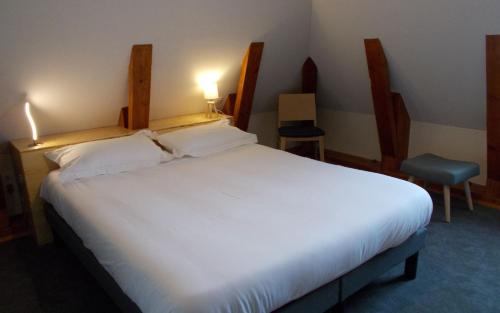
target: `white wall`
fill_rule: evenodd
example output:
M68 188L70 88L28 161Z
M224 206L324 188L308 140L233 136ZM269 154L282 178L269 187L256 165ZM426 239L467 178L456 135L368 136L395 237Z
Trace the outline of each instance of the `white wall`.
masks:
M319 67L319 87L320 123L327 131L327 147L341 151L374 159L380 156L374 119L363 42L366 37L381 37L390 65L394 89L402 92L413 120L410 155L425 152L435 152L444 156L479 162L485 173L485 107L484 34L500 32L500 21L496 14L500 9L500 2L491 0L472 1L468 0L272 0L173 0L169 1L149 0L139 2L131 0L80 1L54 0L21 0L0 2L0 96L0 143L12 138L28 136L29 132L21 107L25 95L32 99L36 118L43 134L116 124L119 108L126 104L127 70L131 45L137 43L153 43L153 79L150 117L155 118L202 111L205 105L195 77L202 72L216 70L221 71L220 89L222 96L235 90L241 59L250 41L262 41L266 43L250 126L264 144L276 146L276 97L279 93L296 89L300 81L300 68L307 55L312 55Z
M320 68L320 105L339 110L363 113L373 113L363 39L377 37L381 39L389 62L394 89L403 93L412 120L475 129L485 129L485 108L486 98L485 75L485 34L500 33L500 1L489 0L312 0L310 52Z
M449 126L422 122L412 121L410 138L409 157L429 152L448 158L476 162L481 166L481 174L471 181L480 184L486 184L486 131ZM324 108L319 111L318 125L326 130L327 134L325 144L328 149L376 160L380 160L380 151L378 143L377 129L374 115L369 114L338 111Z
M132 0L79 1L73 0L20 0L0 2L0 104L0 143L9 139L29 136L30 132L22 110L23 99L27 96L32 100L34 114L42 134L46 134L116 124L120 107L127 105L127 71L131 46L138 43L153 43L151 119L203 111L205 107L202 93L196 81L197 75L206 71L221 71L220 92L222 96L235 91L243 54L251 41L265 41L265 48L254 103L254 112L274 111L278 92L295 87L300 82L300 67L307 55L311 2L302 0L172 0L168 1L152 0L137 1Z
M318 65L319 73L318 102L325 109L321 111L320 124L327 129L327 145L330 149L374 159L380 159L378 141L363 39L377 37L381 39L389 64L393 89L402 93L412 120L409 156L429 152L456 159L475 161L481 165L481 176L473 181L485 184L486 162L486 125L485 34L500 33L500 2L492 0L471 1L467 0L312 0L310 53Z

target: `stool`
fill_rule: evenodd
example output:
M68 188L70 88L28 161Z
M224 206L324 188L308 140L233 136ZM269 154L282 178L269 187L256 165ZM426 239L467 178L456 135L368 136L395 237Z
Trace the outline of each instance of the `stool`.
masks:
M450 199L450 186L463 183L468 206L471 211L474 209L470 188L469 179L480 174L480 166L473 162L469 162L446 159L433 154L428 153L403 161L401 167L401 171L409 175L409 181L413 182L416 177L427 182L437 183L443 185L445 208L445 219L448 224L451 220Z

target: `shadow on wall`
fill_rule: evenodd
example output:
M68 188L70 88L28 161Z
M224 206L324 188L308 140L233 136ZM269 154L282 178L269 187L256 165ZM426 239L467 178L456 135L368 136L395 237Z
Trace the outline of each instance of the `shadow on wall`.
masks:
M0 145L11 139L18 133L17 129L24 128L23 135L18 137L29 137L30 135L29 125L25 117L24 107L24 103L26 99L26 95L20 92L18 92L16 97L11 97L13 98L11 104L6 106L6 107L0 114ZM38 116L36 109L33 113L34 115Z
M256 113L252 114L250 118L250 122L248 131L257 135L259 144L265 145L270 147L277 148L278 141L277 124L277 111L269 112Z

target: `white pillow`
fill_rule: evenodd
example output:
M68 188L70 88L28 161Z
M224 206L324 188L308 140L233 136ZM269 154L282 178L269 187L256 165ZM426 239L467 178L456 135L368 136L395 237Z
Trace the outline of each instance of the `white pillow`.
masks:
M105 174L113 174L148 167L155 166L163 162L173 159L172 155L164 151L151 140L152 134L150 130L144 130L138 132L133 135L117 138L83 143L65 147L45 153L46 157L59 165L61 169L60 174L60 178L63 183L81 178Z
M233 148L243 145L257 143L257 136L240 130L238 128L222 124L215 125L211 124L199 126L192 127L162 134L156 137L160 144L173 153L174 156L179 158L184 156L201 157L224 151Z

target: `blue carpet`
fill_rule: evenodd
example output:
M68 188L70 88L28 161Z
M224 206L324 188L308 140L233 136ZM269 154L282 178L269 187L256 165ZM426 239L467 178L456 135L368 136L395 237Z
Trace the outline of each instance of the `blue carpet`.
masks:
M403 269L403 265L398 266L347 300L345 313L402 313L451 312L455 313L484 312L500 313L500 211L479 207L473 212L468 211L464 202L452 199L452 224L442 223L443 217L442 201L440 197L435 197L435 209L432 222L429 228L426 248L421 252L417 279L413 281L404 281L400 279ZM71 253L64 249L52 245L40 248L35 247L30 239L23 239L0 245L0 313L58 312L118 312L117 308Z
M469 211L464 201L452 199L452 220L450 224L444 223L444 211L441 197L434 197L434 211L427 238L425 250L421 251L417 279L413 281L402 281L398 279L404 268L401 264L349 299L346 304L346 313L408 313L445 312L456 313L483 312L500 313L500 211L477 206L474 212Z

